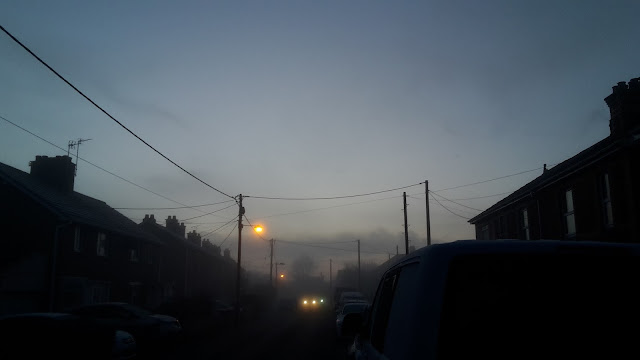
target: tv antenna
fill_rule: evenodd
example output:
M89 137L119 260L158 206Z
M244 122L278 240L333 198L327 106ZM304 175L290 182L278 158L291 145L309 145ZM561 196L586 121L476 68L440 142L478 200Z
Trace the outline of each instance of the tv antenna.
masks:
M93 139L83 139L79 138L75 141L71 140L68 143L68 151L67 156L69 156L70 152L71 149L75 148L76 150L76 167L74 175L77 174L77 169L79 161L79 150L81 143L88 141Z

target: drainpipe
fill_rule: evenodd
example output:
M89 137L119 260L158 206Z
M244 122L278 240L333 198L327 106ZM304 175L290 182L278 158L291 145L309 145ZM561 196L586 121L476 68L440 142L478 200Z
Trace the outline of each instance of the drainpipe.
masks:
M60 229L67 226L73 223L69 221L62 224L56 225L54 235L51 259L50 279L49 300L49 312L53 312L54 308L56 291L56 285L57 259L58 253L59 233Z

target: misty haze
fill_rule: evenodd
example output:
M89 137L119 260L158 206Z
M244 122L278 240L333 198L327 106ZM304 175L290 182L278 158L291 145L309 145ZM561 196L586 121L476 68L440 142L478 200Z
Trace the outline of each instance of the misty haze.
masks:
M624 358L637 357L640 260L640 51L639 3L634 1L480 1L268 1L115 1L100 3L71 0L60 2L3 2L0 6L0 220L4 232L0 239L0 358L145 359L303 359Z

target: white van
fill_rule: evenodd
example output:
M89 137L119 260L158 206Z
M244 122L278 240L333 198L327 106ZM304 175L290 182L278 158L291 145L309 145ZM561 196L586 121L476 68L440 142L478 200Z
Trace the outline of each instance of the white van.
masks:
M365 322L349 353L357 359L442 359L596 358L639 358L640 319L640 245L559 241L459 241L453 243L434 245L419 250L401 259L382 275L372 306L365 315Z

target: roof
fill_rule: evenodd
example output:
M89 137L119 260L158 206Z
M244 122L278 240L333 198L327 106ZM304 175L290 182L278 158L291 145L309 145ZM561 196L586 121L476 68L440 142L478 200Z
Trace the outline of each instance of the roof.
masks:
M25 172L2 163L0 163L0 178L27 195L62 220L66 220L95 227L110 232L155 242L159 242L156 238L140 229L133 221L109 206L104 202L74 191L70 193L65 193L50 186Z
M547 170L541 175L479 214L468 221L469 223L474 224L512 204L520 201L525 198L529 197L534 193L562 179L620 149L621 140L611 137L607 137L574 156Z
M193 243L186 238L175 233L170 230L166 227L161 225L154 221L144 222L144 221L136 226L143 228L147 227L147 230L153 231L156 236L162 239L161 237L164 236L171 238L176 241L182 243L193 250L205 252L205 253L219 255L216 251L209 250L203 246L198 245Z
M457 255L476 254L511 254L558 253L610 255L623 255L640 256L640 244L598 242L592 241L570 242L563 240L538 240L534 241L522 240L459 240L452 242L427 246L413 252L393 265L390 269L400 264L410 263L418 259L429 259L429 261L445 261Z

